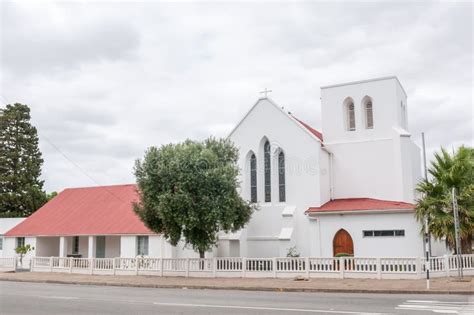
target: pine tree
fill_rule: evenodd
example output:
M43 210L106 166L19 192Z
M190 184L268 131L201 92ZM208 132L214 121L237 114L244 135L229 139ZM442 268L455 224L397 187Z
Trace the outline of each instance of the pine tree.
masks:
M8 104L4 109L0 109L0 217L28 216L42 206L46 201L46 195L43 189L43 181L40 180L41 168L43 161L41 153L38 146L39 141L36 128L30 124L30 110L28 106L22 104L16 103L13 105Z

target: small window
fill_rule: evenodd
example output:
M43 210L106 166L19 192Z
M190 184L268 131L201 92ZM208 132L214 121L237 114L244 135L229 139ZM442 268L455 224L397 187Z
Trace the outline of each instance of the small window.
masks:
M137 255L140 256L147 256L148 254L148 236L137 236Z
M395 236L405 236L405 230L395 230Z
M280 202L284 202L286 201L285 182L285 156L283 152L280 152L278 156L278 160L279 180L279 200Z
M23 237L17 237L16 241L17 245L17 247L21 247L25 246L25 238Z
M405 236L405 230L364 230L363 232L363 236L366 237L386 237L401 236Z
M264 145L264 181L265 191L265 202L271 202L271 160L271 151L270 144L267 140Z
M251 202L255 203L256 201L257 203L257 163L255 155L256 154L252 154L250 158L250 188Z
M354 103L351 101L347 106L347 123L348 129L349 131L353 131L356 129L355 120L355 110Z
M366 128L368 129L372 129L374 124L373 121L373 107L372 102L370 99L365 102Z
M3 237L0 237L0 250L3 250Z
M72 254L79 254L79 236L74 236L73 239Z
M381 236L394 236L394 231L392 230L385 230L383 231L379 231L381 232Z
M374 231L363 231L363 236L366 237L370 237L374 236L374 232L373 234Z

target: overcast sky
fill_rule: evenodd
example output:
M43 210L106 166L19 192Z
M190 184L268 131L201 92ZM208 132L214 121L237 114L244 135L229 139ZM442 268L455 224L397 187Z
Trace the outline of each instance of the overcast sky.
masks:
M129 183L134 182L133 169L134 160L141 157L147 147L187 139L202 139L210 135L226 136L259 96L259 91L266 87L273 90L272 99L308 123L320 129L320 86L356 80L392 75L397 75L408 94L409 125L415 141L420 145L420 132L425 130L429 154L441 146L452 147L464 143L473 146L473 5L468 3L376 3L372 2L330 3L227 3L207 2L182 4L116 1L29 3L6 3L1 1L1 63L0 100L2 104L21 102L31 106L33 124L37 127L44 160L43 175L46 191L60 191L68 187Z

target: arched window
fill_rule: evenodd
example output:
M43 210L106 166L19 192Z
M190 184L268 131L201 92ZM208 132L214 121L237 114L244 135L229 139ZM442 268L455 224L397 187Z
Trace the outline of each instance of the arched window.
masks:
M283 152L281 151L278 156L279 185L279 201L281 202L285 202L286 200L285 187L285 157Z
M351 100L353 99L348 98L345 102L346 117L347 123L346 121L347 129L347 130L352 131L354 131L356 128L355 117L355 111L354 102Z
M250 196L251 202L257 202L257 164L255 154L252 154L250 158Z
M373 107L372 100L369 98L367 96L363 103L365 112L365 117L366 129L372 129L374 125L373 116Z
M270 162L271 158L270 149L270 144L267 140L264 145L264 182L265 202L271 202L271 167Z

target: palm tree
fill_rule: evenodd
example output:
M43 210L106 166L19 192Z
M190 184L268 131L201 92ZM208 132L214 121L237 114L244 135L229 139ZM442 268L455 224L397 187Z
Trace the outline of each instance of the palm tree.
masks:
M417 185L417 191L421 193L421 198L417 200L415 211L415 215L418 221L423 222L427 215L429 219L429 230L435 239L445 239L446 245L455 252L455 231L451 192L453 187L456 189L460 225L461 253L472 253L472 241L474 233L474 149L462 146L450 155L445 149L441 148L441 151L436 153L429 169L430 178L428 180L424 179Z

